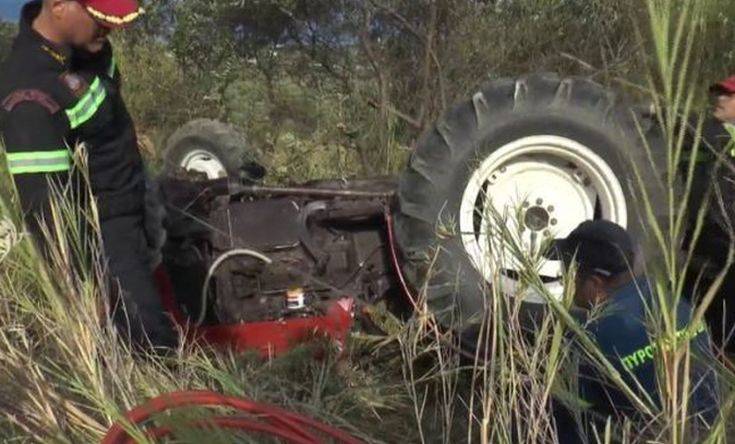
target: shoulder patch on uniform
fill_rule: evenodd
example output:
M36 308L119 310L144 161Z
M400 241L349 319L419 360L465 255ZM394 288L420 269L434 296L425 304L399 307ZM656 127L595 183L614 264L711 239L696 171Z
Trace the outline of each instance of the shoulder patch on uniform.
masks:
M72 93L75 97L79 98L83 96L87 91L89 89L89 85L85 79L79 75L69 72L64 72L60 77L62 82Z
M26 89L22 90L17 90L8 95L1 103L2 108L8 112L10 112L21 103L26 102L33 102L38 104L48 110L50 114L54 114L59 111L60 107L58 103L50 96L41 90L33 89Z

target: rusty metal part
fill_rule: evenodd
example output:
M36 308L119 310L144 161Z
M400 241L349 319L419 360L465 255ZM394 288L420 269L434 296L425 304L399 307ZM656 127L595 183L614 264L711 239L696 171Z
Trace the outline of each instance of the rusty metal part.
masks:
M395 196L395 191L378 191L320 188L298 187L275 187L255 185L250 185L230 184L230 193L233 197L252 196L294 196L325 198L335 198L337 197L349 199L389 199Z
M390 184L377 180L372 187L370 181L336 182L323 182L298 186L281 187L258 185L248 185L226 178L213 180L194 182L184 180L168 179L162 182L162 188L177 191L177 195L186 194L191 195L189 199L198 198L211 198L215 196L248 197L282 197L325 198L365 199L392 199L395 195L395 187ZM180 201L182 196L177 196Z
M277 319L283 311L283 294L295 285L303 288L311 307L318 312L334 298L348 294L361 301L373 301L397 289L388 253L383 225L384 214L394 202L395 183L387 180L320 181L293 187L272 187L246 184L224 179L190 183L171 181L165 189L174 207L199 218L195 225L181 215L182 226L194 225L203 229L191 240L192 230L180 229L172 233L168 247L167 266L175 271L176 281L187 280L176 286L188 313L199 313L207 309L206 323L234 323ZM213 276L211 305L201 307L201 296L186 290L189 286L201 289L202 284L192 284L195 267L209 267L213 258L240 247L262 252L274 261L272 265L265 266L243 257L233 257L221 265ZM203 248L201 257L195 258L186 248L186 242L199 242Z

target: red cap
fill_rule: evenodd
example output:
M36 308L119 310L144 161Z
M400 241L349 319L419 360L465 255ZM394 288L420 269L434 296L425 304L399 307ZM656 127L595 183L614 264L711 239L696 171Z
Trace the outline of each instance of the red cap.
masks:
M724 94L728 95L735 94L735 76L732 76L715 84L710 87L710 92L717 94Z
M97 20L111 27L121 27L129 24L135 20L138 16L144 12L138 4L137 0L81 0L81 2L86 8L89 13Z

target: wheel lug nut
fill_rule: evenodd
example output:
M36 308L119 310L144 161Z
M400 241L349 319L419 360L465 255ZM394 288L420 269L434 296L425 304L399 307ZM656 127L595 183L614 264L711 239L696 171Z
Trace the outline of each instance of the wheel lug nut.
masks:
M549 212L553 212L555 209L556 208L552 205L549 205L547 208L547 209Z
M543 199L539 198L536 200L536 204L538 205L542 205L543 201Z
M527 208L531 205L527 202L529 201L524 201L523 204L522 204L524 208Z
M551 219L550 222L551 225L553 226L557 225L558 222L557 219Z
M543 233L544 237L549 237L551 234L549 230L545 230Z

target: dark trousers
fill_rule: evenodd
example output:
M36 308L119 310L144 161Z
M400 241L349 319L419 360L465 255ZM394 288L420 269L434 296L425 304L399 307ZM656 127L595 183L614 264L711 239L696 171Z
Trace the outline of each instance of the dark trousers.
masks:
M572 412L568 409L560 402L552 399L550 406L556 428L558 441L561 444L583 444L588 441L583 438L582 429L576 420Z
M718 273L725 267L730 240L726 233L717 225L713 223L707 223L703 229L703 233L694 249L696 265L690 268L687 278L686 294L693 295L695 305L701 296L709 289ZM706 316L712 338L715 343L731 353L735 352L735 268L731 267L711 304L708 308ZM703 272L702 280L698 279Z
M104 255L106 259L113 313L113 318L120 331L136 346L147 348L151 345L155 347L174 347L177 342L175 333L169 318L164 312L160 297L154 282L149 256L142 215L119 217L103 221L101 225Z

